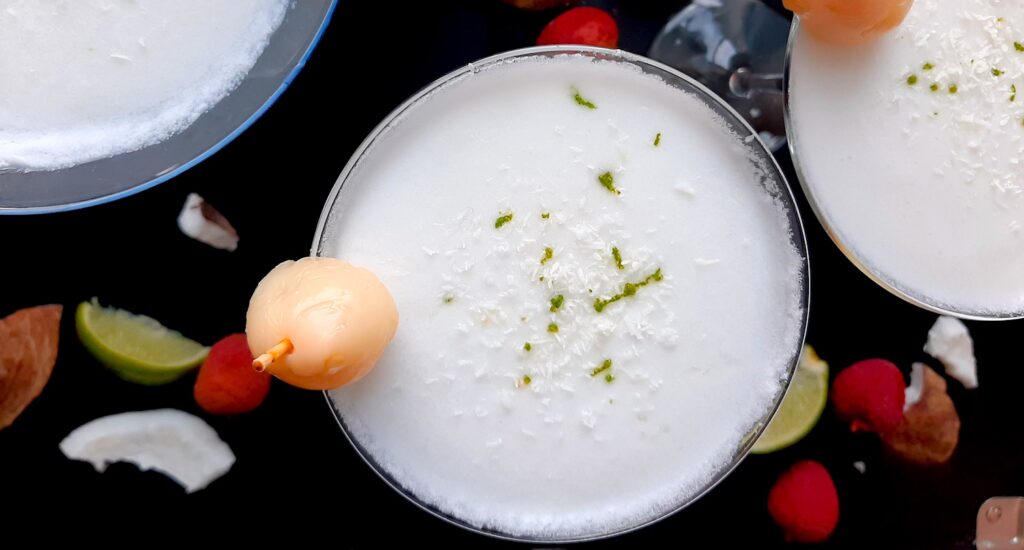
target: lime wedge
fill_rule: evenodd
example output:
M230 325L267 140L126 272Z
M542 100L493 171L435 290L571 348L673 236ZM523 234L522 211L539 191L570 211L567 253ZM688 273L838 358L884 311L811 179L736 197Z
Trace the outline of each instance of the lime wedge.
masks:
M82 343L97 359L125 380L141 384L154 385L169 383L199 365L207 356L209 349L175 331L168 329L152 318L134 314L115 308L102 308L94 297L91 302L83 302L78 306L76 314L76 329Z
M805 346L800 362L788 391L774 416L751 450L754 454L763 454L773 452L792 445L804 437L816 424L826 406L828 387L828 364L819 358L812 346Z

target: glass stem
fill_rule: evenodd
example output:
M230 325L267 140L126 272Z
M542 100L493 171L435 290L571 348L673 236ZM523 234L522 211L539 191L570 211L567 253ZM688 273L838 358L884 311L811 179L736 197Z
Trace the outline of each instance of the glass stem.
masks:
M747 98L751 97L755 92L764 93L766 92L782 94L784 89L783 76L781 73L756 73L745 67L741 67L732 73L729 80L729 87L731 92L737 96Z

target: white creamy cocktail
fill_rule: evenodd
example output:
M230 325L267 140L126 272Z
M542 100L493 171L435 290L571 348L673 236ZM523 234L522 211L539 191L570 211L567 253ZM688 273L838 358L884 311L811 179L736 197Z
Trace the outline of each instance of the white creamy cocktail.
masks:
M795 35L790 68L790 129L795 157L802 170L802 181L823 223L859 264L887 286L923 305L968 316L1007 317L1024 314L1024 103L1024 3L993 0L916 0L903 25L873 42L856 47L828 47L801 30Z
M535 52L508 56L457 74L408 106L376 135L342 179L322 222L317 251L373 269L393 294L401 317L398 332L373 371L360 381L329 394L346 429L371 461L412 497L464 524L514 537L563 540L608 534L649 522L692 500L733 466L781 396L803 336L806 290L802 238L787 190L776 187L761 144L735 134L704 99L642 72L640 58L610 53L549 57Z
M283 20L290 5L289 0L139 0L133 1L89 0L64 1L44 0L0 0L0 133L0 168L29 171L58 169L135 150L158 143L191 125L200 115L229 93L255 64L273 32Z

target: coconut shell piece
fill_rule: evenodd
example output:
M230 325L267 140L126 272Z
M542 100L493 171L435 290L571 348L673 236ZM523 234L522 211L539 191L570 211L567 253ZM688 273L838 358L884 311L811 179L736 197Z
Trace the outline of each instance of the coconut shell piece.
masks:
M185 235L213 247L233 252L238 247L239 237L236 230L222 214L198 194L189 194L177 220L179 228Z
M48 305L19 310L0 321L0 430L10 425L41 392L47 383L56 362L62 306L58 305Z
M958 444L960 420L953 403L947 392L947 384L941 375L925 365L915 364L913 368L923 370L921 394L919 400L906 410L902 421L896 428L881 435L882 442L891 454L907 462L923 465L933 465L945 463L950 459Z

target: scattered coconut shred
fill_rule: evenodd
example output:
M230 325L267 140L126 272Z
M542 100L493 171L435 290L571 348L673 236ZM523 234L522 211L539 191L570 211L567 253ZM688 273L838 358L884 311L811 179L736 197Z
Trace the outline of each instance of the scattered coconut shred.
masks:
M978 387L977 366L973 348L973 342L966 326L958 319L947 316L940 316L929 331L927 341L924 347L924 351L941 362L945 368L947 374L962 383L965 388L973 389Z
M98 472L103 472L108 464L121 461L135 464L142 470L155 470L166 475L184 487L187 493L198 491L230 470L236 458L228 446L207 423L197 417L176 409L159 409L147 411L122 413L95 419L72 431L59 445L62 452L70 459L90 462Z
M179 228L185 235L216 248L224 250L233 251L237 249L239 238L238 233L223 215L198 194L190 192L177 220Z

